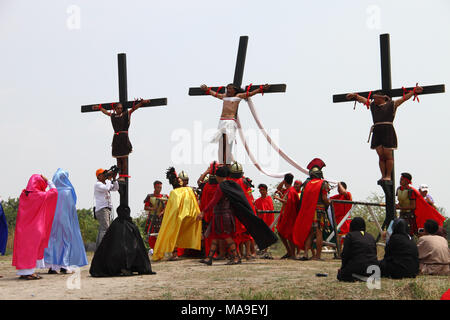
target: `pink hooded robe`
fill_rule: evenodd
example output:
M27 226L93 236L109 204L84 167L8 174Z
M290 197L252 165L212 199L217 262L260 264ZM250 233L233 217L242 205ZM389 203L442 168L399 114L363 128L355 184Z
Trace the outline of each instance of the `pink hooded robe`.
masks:
M57 202L58 193L56 188L45 191L47 187L47 182L38 174L33 174L29 180L26 189L23 190L20 196L15 230L13 256L12 265L19 269L32 269L36 267L36 261L44 258L44 251L48 244Z

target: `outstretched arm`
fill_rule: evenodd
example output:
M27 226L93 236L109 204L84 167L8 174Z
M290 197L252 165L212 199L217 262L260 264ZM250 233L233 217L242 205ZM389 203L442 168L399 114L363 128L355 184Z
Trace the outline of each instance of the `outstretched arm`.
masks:
M226 94L221 94L212 90L204 84L203 84L199 87L203 90L209 95L211 95L219 99L222 99L225 95Z
M237 94L237 97L244 99L246 99L259 93L263 94L266 89L267 91L270 87L270 85L268 84L266 84L262 86L261 87L249 92L241 93Z
M394 101L394 106L395 108L399 107L402 103L410 99L414 94L414 93L419 94L423 92L423 88L419 86L416 84L415 90L409 92L404 95L405 96L401 98Z
M141 107L145 104L150 102L150 99L145 100L141 99L140 99L136 101L140 101L138 103L133 106L130 110L130 114L134 112L136 110Z
M111 113L109 112L100 105L96 105L91 108L94 110L99 110L104 114L108 116L111 116Z
M368 99L361 96L356 93L349 93L351 94L347 94L346 98L349 100L354 100L358 102L363 104L367 104Z

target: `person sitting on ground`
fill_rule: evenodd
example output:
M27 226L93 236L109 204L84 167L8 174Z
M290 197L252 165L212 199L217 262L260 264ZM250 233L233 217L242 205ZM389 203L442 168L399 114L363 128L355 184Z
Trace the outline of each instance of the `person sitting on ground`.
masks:
M429 218L424 225L424 231L420 233L420 237L417 243L419 258L419 262L420 274L425 275L450 275L450 250L446 239L436 234L439 227L437 222Z
M371 275L367 270L369 266L374 265L378 266L376 242L372 235L366 232L366 227L364 219L360 217L355 217L350 224L350 231L345 237L343 250L341 255L342 259L342 263L341 267L338 271L337 278L340 281L352 282L355 281L353 274L367 277Z
M409 235L406 221L402 219L396 219L393 223L393 232L386 244L384 259L380 261L381 277L390 277L395 279L408 278L415 278L419 271L419 261L417 245Z

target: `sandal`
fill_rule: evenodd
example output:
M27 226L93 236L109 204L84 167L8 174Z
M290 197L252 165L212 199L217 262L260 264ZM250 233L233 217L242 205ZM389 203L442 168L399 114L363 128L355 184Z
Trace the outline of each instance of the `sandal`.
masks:
M311 260L309 258L303 256L303 257L297 259L301 261L306 261Z
M38 280L42 278L42 277L38 276L40 275L34 274L30 274L32 275L23 275L19 277L19 279L26 280Z
M287 253L285 255L280 258L281 259L287 259L291 256Z
M58 274L58 272L57 271L50 268L48 271L48 274Z

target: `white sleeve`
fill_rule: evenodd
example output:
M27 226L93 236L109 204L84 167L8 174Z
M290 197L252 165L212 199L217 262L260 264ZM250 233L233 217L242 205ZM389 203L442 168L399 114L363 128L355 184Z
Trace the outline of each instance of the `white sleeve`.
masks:
M117 180L114 180L110 189L112 191L118 191L119 189L119 185Z
M47 181L49 189L53 189L56 188L56 187L52 180L49 180Z

